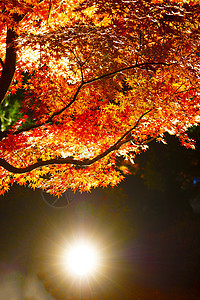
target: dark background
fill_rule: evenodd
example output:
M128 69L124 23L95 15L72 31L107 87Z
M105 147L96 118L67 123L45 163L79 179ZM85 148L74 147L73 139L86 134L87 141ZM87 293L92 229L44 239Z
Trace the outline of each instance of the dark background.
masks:
M69 295L79 300L81 289L83 299L199 299L200 291L200 188L199 184L200 171L199 128L190 132L197 142L197 150L189 150L181 146L175 137L167 136L168 145L152 142L148 151L136 158L136 165L128 167L134 175L130 175L116 188L97 189L88 194L73 193L69 191L58 200L50 197L38 190L34 191L20 186L13 186L5 196L0 198L0 274L3 281L9 280L9 274L18 274L17 280L22 277L21 286L28 275L34 273L40 285L45 291L47 295L52 295L52 299L70 299ZM72 239L83 236L88 237L96 242L99 246L103 255L103 272L89 282L78 283L67 276L60 261L59 256L66 243ZM0 293L0 299L4 300L5 295Z

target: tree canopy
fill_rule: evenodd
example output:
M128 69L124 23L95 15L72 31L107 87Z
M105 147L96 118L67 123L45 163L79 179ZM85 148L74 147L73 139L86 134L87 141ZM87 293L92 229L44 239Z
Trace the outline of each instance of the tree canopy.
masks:
M0 4L0 92L1 110L6 110L5 100L9 100L9 95L23 91L19 118L13 125L0 131L0 170L1 194L5 193L14 182L43 189L48 192L59 195L69 188L88 191L93 187L117 184L127 172L126 168L118 169L115 162L121 156L133 163L135 155L146 149L150 140L164 141L164 132L178 136L182 144L187 147L194 147L193 141L187 136L187 128L200 122L199 79L199 65L200 49L199 45L200 7L198 1L168 0L138 0L134 1L120 0L97 1L88 0L2 0Z

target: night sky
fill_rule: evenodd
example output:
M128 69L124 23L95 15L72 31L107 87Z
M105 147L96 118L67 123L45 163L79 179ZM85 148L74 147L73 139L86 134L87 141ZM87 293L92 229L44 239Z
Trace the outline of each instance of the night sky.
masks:
M20 186L13 186L9 192L4 197L0 197L0 237L1 241L0 254L0 300L19 299L148 299L199 299L200 289L200 219L198 198L199 194L199 144L196 152L182 148L174 138L169 137L169 146L152 142L151 149L136 159L136 167L133 171L137 175L130 175L116 188L97 189L88 194L72 193L68 192L59 200L49 197L38 190L34 191ZM69 241L83 236L88 237L97 243L103 255L103 272L88 282L80 283L66 275L59 256L65 246Z

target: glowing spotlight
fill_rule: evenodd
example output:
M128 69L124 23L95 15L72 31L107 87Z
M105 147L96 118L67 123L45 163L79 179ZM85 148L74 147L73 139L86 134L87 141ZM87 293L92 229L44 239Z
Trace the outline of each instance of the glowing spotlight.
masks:
M97 252L93 245L87 242L83 241L79 242L78 242L73 245L71 245L65 254L65 263L67 270L69 270L74 274L80 276L87 276L94 272L96 270L98 262L98 257Z

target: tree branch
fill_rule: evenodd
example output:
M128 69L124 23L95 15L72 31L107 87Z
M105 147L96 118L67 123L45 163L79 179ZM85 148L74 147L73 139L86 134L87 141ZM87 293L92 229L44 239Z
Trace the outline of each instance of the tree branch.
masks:
M135 125L129 130L119 139L117 143L118 143L131 133L131 131L132 131L137 128L138 125L140 121L143 117L154 109L155 108L153 108L149 110L140 116Z
M52 123L54 117L60 114L66 110L68 108L75 102L78 95L84 83L81 83L81 84L78 88L72 100L69 104L67 104L64 108L59 111L56 112L51 116L44 122L40 124L35 124L30 126L26 128L19 129L12 133L13 135L17 135L21 133L29 131L43 126L48 124ZM1 140L6 137L7 137L10 132L11 131L7 131L1 132L0 130L0 140Z
M5 63L2 64L2 61L1 63L3 68L0 79L0 103L2 103L7 92L11 83L15 72L16 62L16 51L15 47L14 42L17 36L17 35L14 30L10 29L7 29L6 46L6 54Z
M100 76L87 81L83 81L77 89L77 90L72 100L64 107L60 110L54 113L44 122L40 124L35 124L23 129L20 129L12 133L13 135L17 135L23 132L27 132L27 131L35 129L41 127L50 123L52 123L54 117L59 115L61 114L75 102L80 91L84 86L89 84L100 80L104 78L110 77L124 71L130 70L136 68L145 67L149 65L165 65L169 66L171 64L165 63L139 63L141 64L136 64L131 66L120 69ZM3 138L7 137L7 136L9 133L9 131L3 131L5 132L0 132L0 140Z
M16 64L16 52L15 41L17 37L17 33L15 32L14 28L7 28L6 45L6 53L5 60L4 64L1 58L1 64L3 68L0 78L0 104L2 103L11 83L15 72ZM23 19L26 14L22 15L19 15L15 12L12 16L15 23L17 24Z
M44 161L39 161L26 167L22 167L22 168L15 167L9 163L4 159L0 158L0 166L4 168L8 171L17 174L21 174L29 172L40 167L45 166L59 164L68 164L85 167L91 165L106 156L110 153L114 151L119 149L122 145L128 142L132 139L132 136L130 136L131 131L133 131L138 125L141 119L153 109L151 109L146 112L140 116L135 125L122 136L116 143L111 146L106 150L92 159L78 160L74 159L70 157L64 158L60 158L52 159Z
M112 76L124 71L126 71L136 68L144 67L148 67L150 65L162 65L169 66L172 64L164 63L165 62L158 63L154 62L156 63L151 62L153 63L143 63L137 64L137 63L134 65L127 67L122 68L120 69L107 74L102 75L96 78L89 80L85 82L84 81L84 85L85 85L95 82L104 78Z
M2 59L1 58L0 56L0 63L2 67L3 69L4 67L4 63Z

